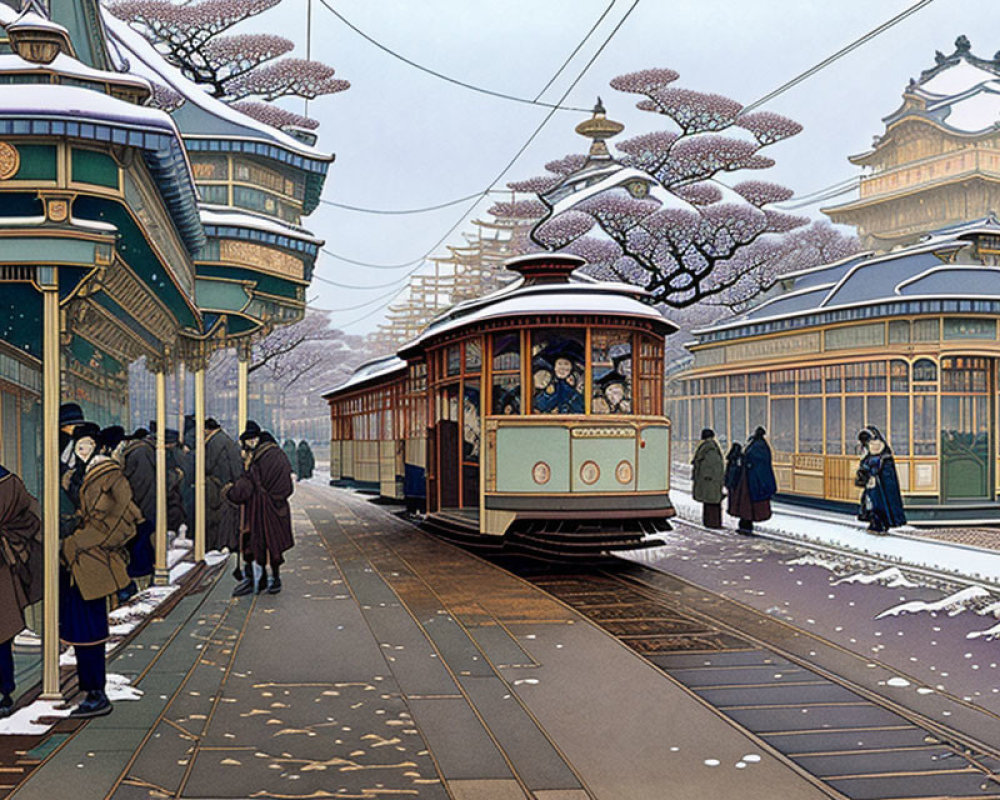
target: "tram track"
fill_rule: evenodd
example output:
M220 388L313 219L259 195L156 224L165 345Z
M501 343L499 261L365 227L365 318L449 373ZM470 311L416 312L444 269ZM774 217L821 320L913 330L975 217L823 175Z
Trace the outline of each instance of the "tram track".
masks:
M1000 798L1000 717L942 692L927 693L904 705L878 689L885 677L900 672L744 604L667 573L623 560L619 566L591 571L541 571L537 566L513 565L513 572L575 609L674 680L694 697L744 730L795 769L826 789L832 796L857 800L909 800L939 798Z

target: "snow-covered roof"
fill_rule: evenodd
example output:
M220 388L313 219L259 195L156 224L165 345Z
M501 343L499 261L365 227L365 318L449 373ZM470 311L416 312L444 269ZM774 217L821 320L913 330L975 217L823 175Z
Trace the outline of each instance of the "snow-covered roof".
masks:
M249 236L253 239L266 240L281 247L297 250L306 250L315 255L315 250L325 244L324 240L317 238L303 228L250 212L223 207L201 204L200 209L201 220L209 236L248 238L239 235L239 231L252 231L264 235Z
M107 10L102 8L102 14L110 36L129 61L132 73L167 86L183 97L186 103L172 113L191 149L217 150L221 139L247 144L243 151L267 157L310 172L325 173L334 156L309 145L273 127L246 115L210 95L199 85L183 76L179 70L168 63L145 38Z
M958 133L975 134L990 130L1000 123L1000 60L984 59L972 55L970 42L964 36L957 39L955 52L946 57L938 53L936 66L923 72L919 80L911 82L904 97L915 98L917 102L907 102L883 120L889 126L906 118L921 118L933 121Z
M90 89L67 85L47 84L12 84L3 87L0 97L0 135L62 136L130 146L140 149L189 250L194 254L205 245L205 235L198 217L196 192L181 137L172 119L160 110L136 105Z
M0 73L50 74L54 73L75 79L100 83L129 84L149 90L149 82L140 76L112 72L96 69L63 53L59 53L51 63L45 64L29 62L14 53L0 54Z
M922 298L938 300L948 298L968 300L1000 300L1000 268L975 261L970 251L973 240L980 235L1000 236L1000 221L992 216L933 232L918 244L880 255L868 253L783 277L782 283L789 286L786 290L751 309L738 318L692 332L697 335L726 330L735 330L759 323L793 319L819 313L856 309L875 304L899 304Z
M407 362L397 356L393 355L375 359L359 366L346 381L322 394L325 399L330 399L339 394L356 390L361 387L401 372L406 372Z
M435 338L491 319L504 318L515 318L538 315L600 315L643 319L654 324L665 334L679 329L652 307L638 299L644 291L623 284L587 283L549 284L533 286L516 285L494 293L489 302L470 302L468 306L463 304L429 325L421 335L400 349L400 355L414 354Z

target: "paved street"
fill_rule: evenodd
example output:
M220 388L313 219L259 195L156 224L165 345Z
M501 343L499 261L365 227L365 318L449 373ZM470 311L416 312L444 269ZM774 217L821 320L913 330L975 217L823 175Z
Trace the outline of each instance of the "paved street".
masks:
M284 593L231 600L228 570L213 588L150 629L163 640L156 644L139 637L111 669L129 672L145 695L139 702L120 703L112 716L94 721L63 743L13 796L17 798L170 798L411 797L465 800L627 798L705 797L729 797L737 780L741 798L814 798L827 794L601 630L523 581L464 552L430 538L359 497L315 484L299 484L294 503L297 544L283 573Z

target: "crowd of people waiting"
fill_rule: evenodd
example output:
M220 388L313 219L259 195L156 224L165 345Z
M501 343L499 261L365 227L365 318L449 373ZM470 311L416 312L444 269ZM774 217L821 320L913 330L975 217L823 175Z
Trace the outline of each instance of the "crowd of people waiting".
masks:
M717 529L722 527L722 500L728 496L728 513L739 520L737 529L739 533L750 535L753 531L753 523L766 521L772 517L771 500L778 490L771 454L764 427L757 427L745 446L734 441L725 457L712 429L704 429L692 461L692 497L703 505L703 525L707 528ZM891 448L877 427L871 425L858 432L860 462L855 475L855 485L862 490L859 503L858 519L868 523L868 532L883 536L892 528L906 524L899 483Z
M105 645L109 638L109 609L125 602L152 582L155 563L157 430L154 422L129 434L120 426L102 427L86 419L78 403L65 403L59 408L60 510L59 636L63 644L74 648L79 687L86 697L69 713L72 718L102 717L113 710L106 692ZM234 596L282 590L279 570L284 554L293 544L289 499L293 491L292 472L300 479L311 477L316 462L307 442L286 441L284 450L255 422L249 421L236 444L213 418L205 420L206 549L238 553ZM43 592L43 545L38 504L19 477L0 465L0 718L13 713L15 685L13 640L25 627L25 609L41 600ZM168 428L163 432L167 463L167 536L184 538L194 527L194 479L195 421L187 416L183 434Z

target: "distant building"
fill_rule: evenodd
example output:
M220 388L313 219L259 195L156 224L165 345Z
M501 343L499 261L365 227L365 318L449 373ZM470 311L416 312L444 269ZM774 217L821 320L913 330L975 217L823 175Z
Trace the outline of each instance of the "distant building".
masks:
M1000 58L982 59L972 54L969 40L961 35L951 56L937 52L935 66L923 72L904 90L902 106L884 119L886 132L876 138L872 150L850 157L851 162L864 168L858 199L822 210L836 223L855 225L865 247L878 250L915 243L925 232L1000 211Z
M788 498L852 509L861 492L854 484L858 430L872 423L885 433L895 453L904 500L910 519L943 522L1000 520L1000 418L997 387L1000 358L1000 221L987 210L1000 207L1000 148L1000 80L1000 62L974 58L963 36L956 50L907 89L903 108L887 119L887 131L871 153L851 160L878 168L862 179L862 199L827 211L835 221L853 223L876 250L785 276L763 302L739 317L694 332L693 363L667 378L668 412L673 424L674 459L688 461L703 427L713 427L724 445L743 440L760 424L768 430L780 492Z

